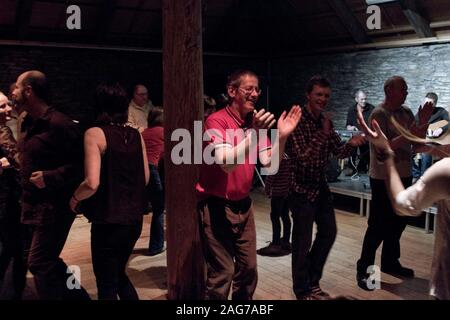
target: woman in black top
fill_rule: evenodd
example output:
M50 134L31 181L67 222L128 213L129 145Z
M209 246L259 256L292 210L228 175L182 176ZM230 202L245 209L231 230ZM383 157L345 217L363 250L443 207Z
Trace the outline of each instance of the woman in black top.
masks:
M79 203L83 199L82 211L92 223L91 232L91 246L93 266L97 284L99 299L117 300L118 296L122 300L138 299L137 292L125 273L126 264L141 233L143 216L146 209L146 198L145 187L149 180L149 173L145 148L141 135L137 130L126 125L127 120L128 102L125 90L118 84L102 84L97 89L96 95L99 126L91 128L86 131L84 139L85 160L85 179L75 191L70 202L71 209L77 212Z

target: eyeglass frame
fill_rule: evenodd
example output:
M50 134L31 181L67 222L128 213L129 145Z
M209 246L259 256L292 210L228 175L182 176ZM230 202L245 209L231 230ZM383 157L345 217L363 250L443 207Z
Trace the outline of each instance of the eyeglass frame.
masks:
M254 91L256 92L258 96L262 93L262 89L258 87L253 87L250 89L245 89L239 86L240 87L237 87L238 90L242 90L240 91L243 92L246 96L250 96L253 92Z

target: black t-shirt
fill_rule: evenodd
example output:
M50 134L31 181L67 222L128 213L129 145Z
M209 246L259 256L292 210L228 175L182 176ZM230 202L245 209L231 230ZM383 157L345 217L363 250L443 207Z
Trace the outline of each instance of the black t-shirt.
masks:
M444 108L440 107L435 107L433 110L433 112L428 122L430 124L443 120L445 120L447 121L447 125L446 125L442 127L444 133L445 132L449 129L448 128L448 122L450 122L449 117L449 113ZM415 120L417 124L419 123L418 112L415 116Z
M348 109L346 126L356 126L358 125L357 118L357 104L355 104ZM366 103L366 105L363 110L363 116L367 124L371 113L376 108L372 105L368 103Z

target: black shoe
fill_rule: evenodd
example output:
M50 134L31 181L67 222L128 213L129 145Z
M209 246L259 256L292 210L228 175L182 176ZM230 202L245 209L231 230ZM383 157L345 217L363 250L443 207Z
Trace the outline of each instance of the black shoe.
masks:
M292 251L292 247L290 242L288 241L290 240L285 240L281 239L281 248L288 253L291 253Z
M270 242L270 244L268 246L261 248L257 250L257 254L264 256L269 256L273 257L282 256L288 254L282 248L281 244L275 244L272 242Z
M297 295L297 300L332 300L332 297L327 293L322 290L319 286L314 286L316 287L311 288L311 290L306 292L303 294Z
M155 250L150 250L147 255L150 256L154 256L160 254L166 250L166 249L167 248L163 247Z
M332 299L330 295L326 292L321 289L319 285L312 287L311 290L310 295L312 295L315 299L316 300L330 300Z
M367 291L374 291L375 289L375 287L367 285L370 278L370 274L366 273L362 274L357 273L356 279L357 277L357 283L360 288Z
M381 267L381 271L388 274L399 277L410 278L414 278L414 270L409 268L404 267L400 264L392 266L383 266Z

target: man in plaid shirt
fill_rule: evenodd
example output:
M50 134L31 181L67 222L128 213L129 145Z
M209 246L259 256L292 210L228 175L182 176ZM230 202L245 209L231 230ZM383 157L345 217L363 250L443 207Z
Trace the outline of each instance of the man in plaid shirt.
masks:
M324 116L323 112L327 107L331 92L331 87L328 80L320 76L313 76L307 84L306 89L307 105L302 109L303 115L301 120L287 142L286 151L294 173L291 185L291 192L289 203L293 219L292 250L292 264L293 286L297 299L306 300L326 299L330 296L321 290L319 285L324 265L335 239L337 230L331 193L328 187L325 172L331 152L339 158L346 158L352 153L352 149L364 143L366 138L355 134L345 145L334 130L331 120ZM315 221L317 225L317 234L314 242L311 248L313 225Z

